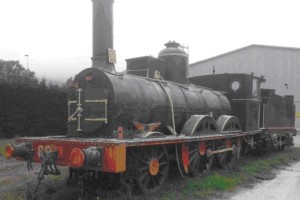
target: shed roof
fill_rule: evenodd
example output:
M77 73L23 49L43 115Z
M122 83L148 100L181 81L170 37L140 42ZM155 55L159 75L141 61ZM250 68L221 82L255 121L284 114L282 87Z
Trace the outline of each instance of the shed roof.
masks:
M231 54L233 54L237 52L242 51L246 49L253 48L267 48L280 49L293 50L300 51L300 48L290 47L275 46L265 45L254 44L246 46L242 48L241 48L231 51L215 56L210 58L206 59L193 63L192 63L188 66L192 67L198 64L211 60L222 57L227 56Z

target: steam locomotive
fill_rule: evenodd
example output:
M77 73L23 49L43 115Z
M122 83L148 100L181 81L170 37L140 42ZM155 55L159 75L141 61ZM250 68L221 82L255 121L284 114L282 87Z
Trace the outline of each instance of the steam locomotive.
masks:
M216 165L223 167L229 162L237 160L242 152L256 152L261 153L275 149L281 150L286 147L293 146L293 137L296 133L294 126L295 107L292 96L282 96L276 95L274 90L266 89L261 89L261 83L265 82L264 77L257 77L251 74L217 74L188 78L188 56L180 44L172 41L165 44L166 48L159 52L158 58L148 56L128 59L126 73L116 73L114 69L115 54L112 48L113 41L112 34L112 0L93 0L94 26L92 67L83 70L74 79L70 87L68 106L68 133L64 136L32 137L16 138L16 145L7 145L6 150L6 158L14 157L28 161L28 169L32 169L31 162L38 162L42 163L40 172L38 176L41 181L48 174L60 175L57 165L70 167L70 180L74 175L81 176L88 172L115 174L119 174L121 178L120 182L130 188L137 186L142 192L153 191L160 187L167 178L171 163L175 162L181 175L195 175Z

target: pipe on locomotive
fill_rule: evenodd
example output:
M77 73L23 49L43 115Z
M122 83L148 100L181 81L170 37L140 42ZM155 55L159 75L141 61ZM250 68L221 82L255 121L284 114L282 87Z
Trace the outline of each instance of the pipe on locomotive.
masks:
M113 6L114 0L92 0L93 8L93 50L92 63L92 67L99 68L106 71L111 72L115 72L115 64L114 66L115 58L115 52L113 49Z

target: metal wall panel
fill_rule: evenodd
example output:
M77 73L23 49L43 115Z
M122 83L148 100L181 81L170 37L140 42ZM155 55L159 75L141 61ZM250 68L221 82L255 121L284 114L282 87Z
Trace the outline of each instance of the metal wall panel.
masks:
M191 64L189 68L189 74L193 76L213 74L213 66L214 66L216 74L227 73L249 73L253 72L255 76L264 76L267 82L262 85L263 88L268 88L275 89L277 94L282 95L286 95L288 94L295 95L295 100L297 112L300 112L300 91L299 87L300 75L300 48L294 48L278 47L258 45L252 45L227 53L205 60Z

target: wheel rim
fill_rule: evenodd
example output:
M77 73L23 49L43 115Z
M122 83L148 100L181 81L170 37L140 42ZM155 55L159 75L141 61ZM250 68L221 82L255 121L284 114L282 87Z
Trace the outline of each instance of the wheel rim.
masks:
M237 148L235 144L233 144L232 147L232 155L230 157L230 162L233 163L238 159L238 153Z
M237 154L236 158L239 159L240 157L242 145L241 138L237 138L236 146L237 150Z
M197 174L202 172L205 167L204 163L204 156L206 151L204 143L199 143L196 142L192 143L183 143L181 146L181 164L183 171L186 174L184 175L196 176Z
M209 155L209 152L213 151L215 149L215 145L214 141L211 142L206 144L206 159L207 161L206 166L206 170L209 171L213 168L215 157L215 155Z
M189 169L190 173L192 176L196 176L197 174L202 172L203 168L203 160L202 156L201 156L199 151L200 147L199 148L200 144L198 143L189 143L189 161L190 161L189 165Z
M224 168L226 165L227 161L227 157L228 153L226 152L222 152L224 153L218 153L217 155L218 163L221 168ZM226 148L226 146L225 141L221 140L216 143L218 143L217 148L218 150Z
M138 152L138 149L136 148L129 148L131 149L127 149L127 155L126 168L126 172L123 173L121 177L121 183L123 187L123 188L126 192L126 193L130 194L134 193L135 195L136 191L138 193L140 192L137 184L135 178L136 173L137 169L139 156L138 155L138 154L134 152Z
M182 130L181 129L181 134L183 134L187 136L199 135L206 134L212 134L219 133L217 124L216 123L212 116L206 115L192 115L188 121L186 121L186 122Z
M148 147L142 150L139 156L137 172L137 176L136 179L139 186L139 187L143 193L157 190L165 181L167 179L169 170L169 160L168 155L166 149L162 146L151 146L153 147Z

